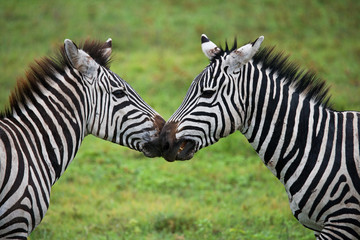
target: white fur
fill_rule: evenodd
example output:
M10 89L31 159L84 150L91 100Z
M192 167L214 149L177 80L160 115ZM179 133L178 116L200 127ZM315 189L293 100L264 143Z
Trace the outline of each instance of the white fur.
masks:
M202 38L204 37L210 41L206 42L205 42L201 44L201 46L202 50L206 57L207 57L211 60L220 50L217 46L217 45L213 43L213 42L209 40L205 34L202 34Z

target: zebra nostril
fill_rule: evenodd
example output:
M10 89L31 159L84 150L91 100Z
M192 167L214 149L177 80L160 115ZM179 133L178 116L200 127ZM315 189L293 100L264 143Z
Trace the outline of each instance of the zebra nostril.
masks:
M170 146L169 142L166 142L163 146L163 150L165 151L169 150Z

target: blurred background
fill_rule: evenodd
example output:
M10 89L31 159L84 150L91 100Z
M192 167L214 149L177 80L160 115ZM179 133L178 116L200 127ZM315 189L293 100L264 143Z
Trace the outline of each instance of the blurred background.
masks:
M43 56L52 56L67 37L77 43L89 38L105 41L109 37L113 39L113 60L111 69L132 85L141 96L166 119L177 109L194 77L209 63L200 48L200 36L203 32L216 44L224 46L225 39L231 44L236 36L239 44L255 40L260 34L265 36L263 46L275 46L303 68L316 72L331 88L333 108L337 110L360 110L360 30L360 1L353 0L333 1L315 0L293 1L270 0L238 1L139 1L135 0L79 1L15 1L0 1L0 109L7 105L9 93L15 88L17 78L23 77L30 64ZM284 188L266 168L240 133L236 133L208 148L197 153L192 161L169 163L160 158L148 159L141 154L90 136L86 138L75 160L52 190L50 209L41 224L31 235L31 239L261 239L314 239L311 231L302 227L291 214Z

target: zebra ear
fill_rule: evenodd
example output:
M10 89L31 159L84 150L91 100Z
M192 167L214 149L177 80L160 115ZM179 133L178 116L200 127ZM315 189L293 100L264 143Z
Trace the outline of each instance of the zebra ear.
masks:
M206 57L207 57L211 60L220 50L217 46L217 45L213 43L213 42L209 40L205 34L202 34L201 37L201 46L202 50Z
M64 47L66 56L69 61L74 68L78 68L79 56L78 58L79 53L78 46L77 48L76 44L69 39L65 39L64 42Z
M68 39L65 39L64 43L65 53L66 56L72 66L80 72L85 75L89 77L91 77L93 74L96 68L96 62L86 53L82 50L77 47L75 43Z
M109 39L104 43L103 52L104 57L108 60L110 59L112 51L112 40L111 38L107 38Z
M227 60L229 65L235 67L245 64L250 61L259 49L262 42L264 40L264 36L261 36L258 38L252 43L247 44L230 53Z

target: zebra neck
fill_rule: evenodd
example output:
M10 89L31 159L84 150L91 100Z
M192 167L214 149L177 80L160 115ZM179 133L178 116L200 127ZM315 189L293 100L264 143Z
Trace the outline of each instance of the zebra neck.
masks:
M26 165L35 167L40 165L50 173L51 177L51 184L55 183L63 173L74 158L76 153L79 148L81 143L85 136L85 120L84 116L85 108L82 104L76 101L76 97L82 96L74 96L67 95L63 92L52 92L44 90L41 92L29 94L26 102L15 105L12 110L12 115L1 120L0 131L3 130L7 135L13 139L12 143L11 149L17 149L16 145L21 146L22 159L29 163Z
M251 117L247 121L249 125L243 133L254 148L264 163L281 182L285 185L294 168L295 164L299 164L302 160L307 161L309 152L319 147L324 130L326 127L327 115L331 115L331 111L308 99L304 95L296 93L296 90L281 84L273 86L271 92L267 92L260 88L257 88L259 92L254 91L253 96L257 104L251 109ZM260 92L266 93L263 96ZM271 88L264 86L268 90Z

